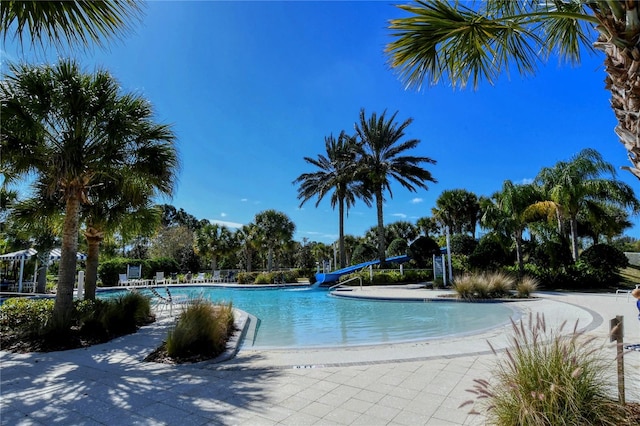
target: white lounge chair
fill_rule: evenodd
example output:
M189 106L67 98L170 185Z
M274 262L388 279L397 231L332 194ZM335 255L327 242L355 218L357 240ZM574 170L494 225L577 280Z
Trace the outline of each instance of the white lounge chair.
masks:
M165 279L164 272L156 272L156 276L154 281L155 283L155 285L167 284L167 279Z
M118 284L119 286L123 286L128 285L129 281L127 275L128 274L119 274L119 279Z
M213 273L212 281L215 282L222 282L221 271L219 270L215 270Z
M198 275L197 276L193 278L192 282L202 282L202 283L206 282L205 274L203 271L202 273L198 273Z

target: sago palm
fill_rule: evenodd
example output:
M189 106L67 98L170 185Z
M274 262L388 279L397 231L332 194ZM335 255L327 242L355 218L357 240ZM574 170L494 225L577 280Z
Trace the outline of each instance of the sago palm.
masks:
M385 260L385 232L383 216L384 193L388 191L392 198L391 183L394 179L403 187L414 193L419 188L427 189L427 182L436 182L429 171L421 167L421 163L435 164L435 160L424 156L405 155L406 152L415 148L421 143L418 139L401 140L405 137L405 129L412 123L413 119L408 119L399 124L395 121L397 112L390 117L386 118L386 111L379 116L374 112L367 119L363 108L355 127L359 141L358 148L360 177L374 195L376 201L378 236L378 258L382 264Z
M10 72L0 87L3 128L1 139L3 155L0 163L3 172L9 171L8 176L32 178L36 184L44 186L45 194L64 205L64 217L58 285L54 310L55 317L61 326L68 324L72 308L81 207L98 198L104 183L116 180L127 181L121 177L124 172L142 180L157 194L168 194L172 192L178 160L174 144L174 135L169 126L154 123L150 104L139 96L121 93L117 82L108 72L83 73L75 62L63 60L52 66L9 65Z
M533 74L538 63L553 54L568 62L578 63L584 50L598 49L605 54L604 64L606 73L605 86L611 93L611 105L618 121L615 131L628 152L632 167L624 167L640 179L640 75L640 8L637 1L544 0L540 1L510 0L491 0L472 2L434 0L417 2L398 6L410 16L392 20L390 26L394 40L386 47L391 63L407 86L419 89L425 83L435 83L445 79L455 86L465 86L470 80L475 88L483 78L492 83L503 72L509 72L512 67L522 74Z
M307 163L317 168L317 171L302 174L292 183L299 184L298 197L301 201L300 207L310 199L317 196L316 208L320 203L326 194L331 193L331 207L335 208L338 204L339 216L339 239L340 267L346 267L346 253L344 243L344 216L354 204L357 198L361 199L370 207L372 197L365 186L356 178L357 162L354 138L350 137L343 131L336 140L332 135L325 137L325 144L326 156L320 153L316 159L309 157L303 157Z

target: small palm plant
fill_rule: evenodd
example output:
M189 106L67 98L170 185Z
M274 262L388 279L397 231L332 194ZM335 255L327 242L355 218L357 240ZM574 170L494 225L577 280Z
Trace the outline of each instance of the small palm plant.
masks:
M604 373L609 362L601 358L592 338L587 338L577 331L577 324L568 336L563 335L564 322L556 331L548 330L543 316L539 315L534 319L530 314L528 330L523 324L513 323L513 333L510 348L506 350L506 356L501 356L491 382L475 379L475 386L468 391L474 394L486 412L488 423L498 425L626 425L626 415L623 407L608 397L607 381ZM468 401L461 406L474 403ZM492 351L497 354L492 346Z

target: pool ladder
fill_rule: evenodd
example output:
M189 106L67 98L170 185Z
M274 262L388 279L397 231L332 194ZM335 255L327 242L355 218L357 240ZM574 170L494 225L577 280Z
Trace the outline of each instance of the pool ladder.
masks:
M356 280L359 280L360 282L360 290L362 290L363 282L361 277L360 276L356 276L356 277L351 278L340 283L334 285L329 288L329 291L331 291L337 288L342 286L348 282Z

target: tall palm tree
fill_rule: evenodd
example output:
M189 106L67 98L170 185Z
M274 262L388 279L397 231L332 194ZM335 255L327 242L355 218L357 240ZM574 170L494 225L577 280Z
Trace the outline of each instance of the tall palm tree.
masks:
M267 267L268 271L272 271L273 267L273 263L274 251L278 248L290 242L295 231L295 225L284 213L271 209L256 214L254 222L259 230L262 239L266 244L268 251L268 256Z
M374 112L367 119L364 108L360 112L359 121L355 127L359 142L357 149L360 159L359 167L360 177L374 195L376 200L378 231L378 256L381 263L385 262L385 239L383 213L384 192L388 191L390 198L394 197L391 190L391 177L409 191L415 192L417 188L427 189L426 181L437 182L427 170L421 167L421 163L435 164L435 160L428 157L420 156L403 155L408 151L417 147L420 141L416 139L411 139L401 142L405 135L405 130L412 122L411 117L400 124L395 121L397 112L387 119L385 110L379 117Z
M171 194L178 163L174 142L174 135L169 126L154 123L150 104L139 96L121 93L117 82L108 72L83 73L74 61L62 60L54 66L9 65L11 74L6 76L0 88L0 112L3 118L3 131L0 137L3 155L0 161L3 170L10 170L12 176L33 178L34 182L45 186L47 196L58 199L64 206L64 217L58 286L54 308L55 320L62 326L67 326L73 307L73 293L81 207L89 203L94 196L97 200L104 183L118 178L123 173L132 174L143 181L158 194Z
M220 255L226 254L229 249L232 236L232 234L227 226L222 226L218 224L214 224L208 223L198 230L196 232L195 242L199 255L208 256L211 258L211 266L212 272L218 269L217 262Z
M105 37L118 36L130 30L131 21L139 20L143 6L143 2L132 0L123 1L3 1L0 7L0 31L4 39L11 35L23 44L25 37L33 44L43 45L47 41L62 48L65 44L87 46L92 42L102 46Z
M448 226L453 234L461 234L469 231L474 239L476 227L479 217L480 208L478 198L474 193L463 189L455 189L453 190L447 190L443 191L436 201L436 207L432 209L433 216L444 226Z
M464 86L471 80L475 88L482 78L492 82L503 72L514 66L521 75L533 74L539 61L555 53L564 61L579 63L582 50L597 49L605 53L604 67L606 72L605 87L612 93L611 104L618 121L615 131L628 152L632 167L624 167L640 179L640 118L637 101L640 97L640 75L637 71L640 66L640 9L636 1L523 1L488 0L473 3L474 7L468 7L466 2L439 0L424 1L418 0L411 4L397 6L410 14L406 17L391 20L390 28L394 40L386 48L392 67L396 69L407 86L420 89L424 82L431 83L447 80L454 86Z
M581 210L591 203L596 202L608 202L624 208L632 208L635 212L640 211L640 203L635 196L633 189L628 185L615 179L615 168L604 160L598 152L592 149L584 149L575 156L568 162L561 161L552 167L543 168L536 178L536 182L541 185L548 199L555 210L560 222L567 220L570 226L570 233L573 259L577 261L578 253L578 245L577 218ZM602 177L606 173L611 177Z
M428 236L438 233L439 228L436 218L432 217L425 216L420 218L416 221L416 225L421 235Z
M481 223L483 227L492 229L499 234L503 233L509 236L515 243L519 274L524 273L523 250L523 235L529 221L528 214L530 207L540 200L540 190L536 185L528 184L516 185L509 180L503 182L501 190L493 194L491 198L483 198Z
M303 157L307 163L317 168L315 172L301 174L293 183L300 185L298 189L298 199L301 199L300 207L311 198L317 196L317 201L315 205L317 207L327 193L331 192L331 207L335 209L337 203L339 214L339 250L340 267L346 267L346 255L344 239L344 216L354 204L357 198L361 198L367 205L371 206L372 197L362 182L356 179L357 161L355 149L355 140L342 131L337 140L331 135L325 138L325 144L326 156L320 153L317 158Z

